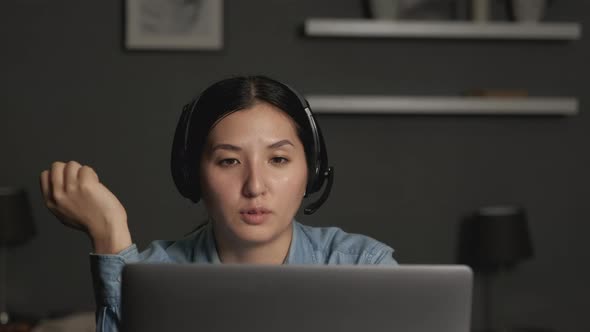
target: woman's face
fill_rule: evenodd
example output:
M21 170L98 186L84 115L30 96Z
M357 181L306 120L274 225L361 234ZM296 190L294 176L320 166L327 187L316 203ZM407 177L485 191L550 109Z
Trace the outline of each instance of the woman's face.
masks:
M307 180L307 165L303 146L297 134L295 123L290 117L275 107L265 102L259 102L250 108L231 113L216 124L209 133L208 140L201 159L201 182L202 196L210 216L214 222L216 231L222 232L222 237L245 244L259 244L266 243L290 233L291 222L301 203L305 192Z

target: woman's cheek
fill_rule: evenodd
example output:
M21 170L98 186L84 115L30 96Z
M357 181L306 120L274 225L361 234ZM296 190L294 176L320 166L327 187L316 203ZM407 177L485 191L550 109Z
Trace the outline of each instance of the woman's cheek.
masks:
M238 199L241 194L241 188L242 182L238 174L223 174L223 176L217 177L217 180L213 189L218 197L222 198L223 202L232 202Z

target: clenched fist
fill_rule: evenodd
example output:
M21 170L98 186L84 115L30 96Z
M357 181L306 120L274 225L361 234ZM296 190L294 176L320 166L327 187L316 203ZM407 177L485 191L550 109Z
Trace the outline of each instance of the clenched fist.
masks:
M98 176L91 167L81 165L74 160L67 163L59 162L53 162L50 170L44 170L40 175L40 184L46 207L65 225L86 232L92 240L95 252L115 254L132 244L127 223L127 215L125 209L119 201L99 180Z

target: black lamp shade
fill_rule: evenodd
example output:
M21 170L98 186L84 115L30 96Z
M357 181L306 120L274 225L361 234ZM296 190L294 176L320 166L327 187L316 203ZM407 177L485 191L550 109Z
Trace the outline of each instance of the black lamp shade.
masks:
M11 187L0 187L0 247L10 247L19 245L24 243L31 239L36 233L35 227L32 216L28 197L26 191L22 189Z
M533 257L533 248L529 232L526 214L522 207L514 206L483 207L464 220L460 229L459 252L459 261L470 266L475 270L492 272L503 268L508 269L525 260Z

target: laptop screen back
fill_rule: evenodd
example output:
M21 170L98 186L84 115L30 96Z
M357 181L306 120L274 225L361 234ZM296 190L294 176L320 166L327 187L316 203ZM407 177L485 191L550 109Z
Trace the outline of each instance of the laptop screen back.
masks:
M272 265L130 264L124 268L122 286L122 317L123 331L207 331L306 332L360 332L400 331L407 332L468 332L470 328L472 273L468 267L447 265L433 266L410 266L388 267L382 266Z

